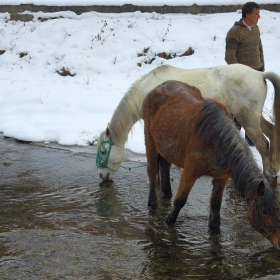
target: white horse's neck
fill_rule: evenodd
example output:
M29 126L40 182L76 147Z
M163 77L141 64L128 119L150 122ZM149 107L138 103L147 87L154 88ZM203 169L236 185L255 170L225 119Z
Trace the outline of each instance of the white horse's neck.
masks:
M117 144L123 146L127 140L130 131L135 123L142 118L142 104L144 99L149 92L157 86L166 80L165 76L167 71L171 72L174 67L164 65L151 71L147 74L142 77L133 84L121 100L113 115L109 124L109 127L113 141Z
M142 111L143 95L140 88L139 81L138 81L132 85L132 86L124 96L121 100L117 108L116 108L109 124L109 127L112 138L115 143L123 147L126 141L127 141L128 135L133 126L136 122L142 118Z

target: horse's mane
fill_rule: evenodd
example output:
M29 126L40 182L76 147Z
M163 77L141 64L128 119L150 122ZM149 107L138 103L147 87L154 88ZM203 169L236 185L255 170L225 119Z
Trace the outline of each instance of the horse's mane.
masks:
M264 222L264 220L262 214L264 210L273 218L273 220L271 226L279 224L279 219L278 221L277 213L279 206L278 192L274 189L270 188L266 188L266 190L263 196L255 197L254 201L253 222L252 226L256 229L260 228Z
M130 88L121 100L119 104L115 110L113 115L110 121L108 126L110 130L113 139L117 142L126 142L128 134L132 127L142 116L138 113L143 111L138 109L142 106L143 99L141 94L139 94L139 81L136 81Z
M234 186L241 197L244 197L251 192L255 191L261 181L266 181L260 169L254 159L251 150L245 141L241 137L233 122L228 117L220 106L212 100L206 99L204 110L197 123L196 129L205 141L206 146L211 146L216 157L216 163L222 168L230 168L235 167L232 178L234 182ZM265 209L273 218L273 225L277 225L279 221L276 214L280 204L278 197L278 192L267 184L266 183L265 191L263 196L256 196L254 199L253 213L254 217L252 221L252 226L256 229L260 228L265 221L262 214Z
M146 90L146 93L143 93L143 89L153 86L149 83L145 84L145 82L149 76L153 76L154 81L161 80L160 74L161 75L173 66L163 65L151 71L143 76L132 84L121 100L119 104L115 110L113 115L108 125L112 136L115 142L126 142L128 134L131 129L136 122L142 118L142 104L145 97L148 94L149 90Z
M197 122L196 129L204 140L206 145L207 146L211 146L216 159L216 164L229 173L231 168L233 171L232 177L235 187L239 194L243 197L254 188L264 179L261 171L255 160L251 151L245 140L242 139L238 131L234 125L233 121L231 121L223 108L215 102L209 99L206 99L203 112Z

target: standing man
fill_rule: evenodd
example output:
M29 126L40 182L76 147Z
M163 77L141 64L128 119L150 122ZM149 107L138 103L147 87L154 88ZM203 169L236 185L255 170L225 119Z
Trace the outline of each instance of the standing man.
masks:
M234 26L229 30L226 37L226 41L225 60L227 64L231 64L238 63L246 65L256 70L260 71L264 71L264 62L263 49L260 37L260 32L257 24L260 17L260 8L258 4L254 2L246 2L242 8L242 18L237 22L235 22ZM254 145L245 132L245 138L251 147ZM241 129L240 123L233 117L236 125L239 130Z

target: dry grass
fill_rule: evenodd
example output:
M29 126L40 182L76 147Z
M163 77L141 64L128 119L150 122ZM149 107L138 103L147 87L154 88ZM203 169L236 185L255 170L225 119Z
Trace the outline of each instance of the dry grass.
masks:
M163 52L154 54L153 57L147 57L149 52L149 48L144 48L143 52L142 53L138 53L138 57L142 57L144 58L142 62L137 63L137 66L141 67L143 62L145 64L150 64L154 61L156 57L160 57L167 60L172 59L176 57L190 56L190 55L194 54L194 51L190 46L187 51L186 50L183 54L171 53Z
M66 67L64 67L60 70L56 71L59 75L64 76L69 76L73 77L77 74L73 74L68 70L64 68Z

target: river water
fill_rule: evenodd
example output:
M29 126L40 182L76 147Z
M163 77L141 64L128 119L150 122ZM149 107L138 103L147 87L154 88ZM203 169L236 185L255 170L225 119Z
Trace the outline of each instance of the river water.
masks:
M219 231L211 232L208 227L209 203L211 188L211 179L206 177L199 179L193 189L187 203L180 213L175 226L166 226L165 221L171 206L171 201L160 199L158 210L151 210L147 207L148 193L148 179L143 155L136 155L127 151L124 162L112 182L101 183L95 165L95 147L80 148L76 147L64 148L60 146L44 147L32 144L25 144L0 136L0 279L7 280L30 279L34 280L91 279L105 280L118 279L151 279L155 280L198 279L280 279L280 252L275 249L258 233L253 230L246 219L246 205L230 187L226 189L221 210L221 226ZM173 196L175 195L181 170L173 167L171 171Z

